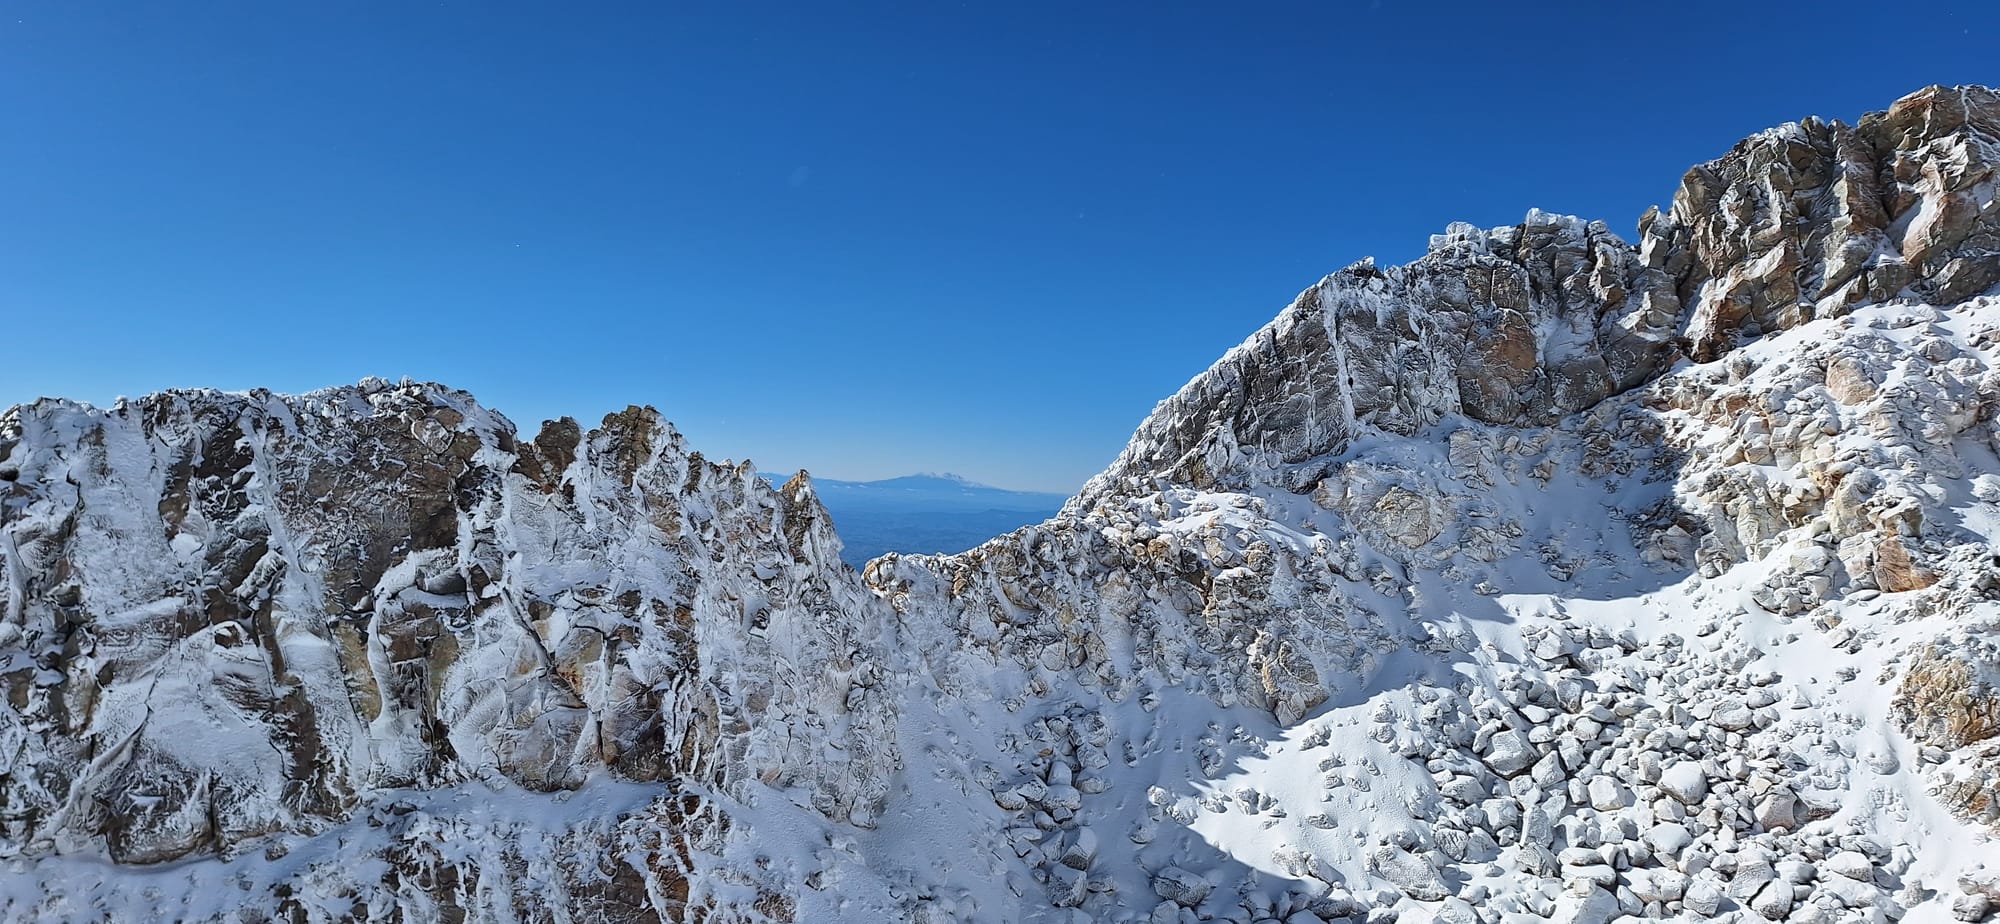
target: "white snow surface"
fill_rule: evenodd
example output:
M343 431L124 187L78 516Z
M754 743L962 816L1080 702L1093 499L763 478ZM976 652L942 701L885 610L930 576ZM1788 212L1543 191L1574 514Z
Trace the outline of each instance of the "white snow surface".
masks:
M1665 235L1731 230L1783 176L1758 174L1719 205L1697 188L1634 249L1597 224L1536 212L1514 229L1451 228L1416 265L1331 275L1147 420L1124 455L1055 517L957 556L886 556L853 573L806 477L774 489L746 466L704 461L652 412L634 408L589 431L554 423L531 442L461 392L377 381L295 397L178 391L104 409L48 400L0 415L0 919L946 922L1498 922L1983 920L2000 900L2000 426L2000 296L1934 297L1987 286L1980 241L1944 217L1995 219L1983 134L1909 141L1959 171L1907 171L1903 223L1812 258L1823 289L1774 300L1794 255L1731 251L1750 231L1663 253ZM1837 133L1816 121L1758 135L1732 157ZM1732 259L1679 294L1663 266L1712 253ZM1919 99L1946 126L1950 95Z
M985 651L957 626L905 624L903 651L923 655L890 671L900 757L884 812L867 828L829 824L799 798L758 787L730 812L742 835L708 863L815 879L799 893L798 920L1108 920L1159 913L1158 875L1176 869L1210 883L1194 914L1248 920L1386 907L1449 919L1456 900L1523 920L1617 912L1665 875L1730 888L1719 861L1767 849L1777 862L1813 863L1857 854L1870 862L1865 882L1828 885L1829 871L1797 886L1800 908L1828 908L1827 920L1866 919L1878 909L1908 907L1907 920L1944 920L1959 878L1998 858L1986 832L1939 805L1923 748L1898 731L1892 715L1898 662L1949 627L1987 625L1996 615L1990 600L1939 607L1937 590L1882 595L1866 589L1784 616L1757 599L1817 527L1768 540L1769 554L1707 577L1650 559L1614 512L1644 508L1671 493L1682 507L1700 508L1705 497L1660 481L1649 465L1628 476L1589 477L1565 438L1458 427L1495 448L1514 440L1515 456L1493 453L1478 519L1518 527L1517 552L1486 563L1451 555L1425 563L1367 554L1347 592L1402 619L1400 641L1299 722L1281 726L1266 708L1215 701L1224 677L1155 675L1130 638L1105 642L1109 664L1130 674L1109 682ZM1327 537L1353 534L1341 511L1287 490L1223 492L1174 489L1139 527L1191 543L1263 541L1302 557ZM1742 394L1782 394L1801 353L1831 343L1884 341L1908 348L2000 329L2000 302L1988 299L1946 310L1895 304L1774 336L1744 351L1755 365L1733 388ZM1410 484L1414 472L1446 500L1476 483L1446 459L1447 434L1369 440L1351 450L1343 470ZM1563 741L1575 739L1583 760L1548 782L1495 776L1482 762L1480 740L1514 728L1561 761ZM1646 754L1679 771L1697 770L1709 793L1669 821ZM509 837L528 841L597 816L549 810L548 797L516 795L530 806ZM1754 822L1756 795L1781 788L1797 793L1796 830ZM1851 449L1893 453L1860 424L1871 408L1831 405ZM59 860L69 882L103 875L107 894L127 894L128 882L96 860ZM1998 511L1967 489L1937 512L1986 526ZM1651 855L1648 838L1665 824L1701 832L1674 858ZM1947 448L1960 459L1987 459L1983 429ZM1558 858L1551 876L1524 871L1531 841ZM577 791L601 800L635 787L593 778ZM1661 393L1719 370L1688 365L1660 385ZM242 859L188 864L203 877L242 867ZM465 795L428 797L425 810L450 814ZM296 867L254 865L253 887ZM1087 875L1065 875L1064 856L1089 856ZM1596 712L1611 717L1588 739L1575 729ZM1914 368L1886 363L1885 393ZM383 848L361 838L342 857L372 856ZM1720 915L1747 913L1748 897L1723 899ZM1669 411L1667 423L1701 435L1706 427ZM1595 875L1616 887L1576 894ZM1981 531L1959 535L1967 548L1989 542ZM1997 357L1971 350L1985 374ZM1717 714L1746 710L1726 730ZM1581 848L1599 860L1567 862Z
M1288 723L1238 681L1182 600L1155 598L1130 615L1113 591L1071 592L1108 610L1055 617L1026 596L1068 580L1117 584L1118 575L1020 577L1011 610L971 621L915 559L878 561L873 583L900 615L878 650L883 677L871 692L893 716L893 739L840 744L823 728L794 727L819 743L770 760L806 783L739 781L705 794L725 808L730 831L695 862L721 899L716 914L759 917L726 901L732 878L795 896L795 920L1180 920L1158 884L1183 874L1208 884L1187 913L1220 920L1331 920L1388 909L1451 920L1459 901L1491 920L1587 919L1598 911L1703 919L1676 899L1641 899L1712 883L1724 893L1719 914L1744 914L1751 896L1727 897L1747 854L1795 863L1868 860L1865 879L1826 888L1827 871L1790 887L1828 919L1947 920L1949 899L2000 859L1987 830L1939 802L1940 781L1978 759L1915 742L1896 720L1898 681L1918 648L1955 630L1985 632L2000 615L1993 600L1961 592L1978 570L1949 571L1929 589L1887 594L1852 583L1805 606L1770 604L1772 584L1811 589L1798 552L1828 531L1824 515L1759 538L1743 562L1702 574L1692 552L1632 521L1663 501L1700 511L1719 470L1777 485L1811 483L1807 468L1744 460L1738 437L1661 398L1701 388L1711 401L1756 395L1816 428L1823 458L1862 458L1948 530L1947 562L1988 558L2000 511L1989 423L1967 413L1915 458L1868 422L1944 419L1962 383L1990 380L2000 300L1980 299L1947 309L1900 302L1770 336L1715 364L1685 364L1651 387L1551 429L1515 430L1451 421L1412 436L1373 435L1348 446L1329 486L1313 491L1167 489L1111 518L1088 512L1079 523L1102 541L1180 544L1242 567L1246 584L1258 554L1289 569L1332 559L1323 589L1348 609L1314 644L1347 637L1355 650L1311 652L1343 669L1328 673L1324 699ZM254 837L227 856L139 867L112 863L86 842L44 851L17 844L0 886L9 919L259 919L279 886L311 918L427 907L381 877L413 849L436 851L439 866L526 868L529 879L470 887L462 899L491 920L562 918L559 908L523 912L496 898L574 862L562 849L626 823L675 789L595 771L549 794L529 792L489 771L486 779L426 788L371 786L348 818L310 832ZM192 646L150 678L152 701L179 703L147 722L145 735L218 779L272 775L254 723L212 696L233 670L224 646ZM130 551L107 541L69 546L105 603L100 645L181 605L175 597L147 600ZM810 780L851 762L872 768L887 791L878 817L837 823L813 806ZM1414 549L1351 515L1350 497L1383 497L1385 484L1419 496L1446 528ZM1665 444L1736 462L1706 468L1640 447L1624 474L1588 452L1590 432L1641 417L1667 429ZM1797 377L1816 353L1879 354L1877 400L1848 407ZM577 585L664 568L643 545L611 556L517 564L520 580ZM120 544L142 534L144 501L116 493L158 482L148 470L115 471L86 502ZM395 772L422 750L408 728L379 717L352 747ZM492 741L479 722L453 727L455 749L476 777ZM1685 806L1660 787L1663 766L1703 781L1704 797ZM1496 774L1497 738L1518 735L1531 769ZM999 541L1032 550L1069 528L1053 523ZM456 669L471 678L513 671L474 651ZM1758 817L1764 795L1790 792L1793 811ZM1044 627L1069 633L1068 647L1019 642ZM156 540L155 560L185 559L185 542ZM43 417L56 431L89 410L65 407ZM410 584L413 558L382 577L382 586ZM1941 343L1955 352L1940 365L1910 360ZM301 638L296 661L329 657ZM1490 548L1470 539L1474 527L1504 539ZM146 456L111 450L114 466Z
M1006 537L966 561L888 558L870 568L887 634L859 642L880 673L860 695L889 717L883 738L841 738L824 719L778 720L731 757L718 781L624 782L600 769L531 793L493 770L496 720L458 719L450 733L461 771L420 786L388 785L427 752L410 726L379 717L353 739L360 802L333 823L248 838L225 855L141 866L113 863L88 838L12 844L0 891L8 919L260 919L281 906L315 920L435 912L436 898L389 877L412 854L468 877L455 898L484 920L582 919L574 907L519 908L521 892L576 895L579 862L636 827L671 837L680 828L648 809L696 788L729 822L692 860L716 918L765 919L746 896L786 894L795 921L1376 920L1584 920L1638 914L1692 920L1750 914L1760 862L1788 870L1792 920L1939 920L2000 858L1987 827L1937 797L1953 774L1989 772L1976 745L1950 752L1914 739L1897 715L1902 679L1927 643L1958 631L1987 635L2000 611L1979 591L2000 512L1990 417L1971 411L1994 378L2000 299L1942 308L1897 302L1767 337L1714 364L1684 364L1653 385L1547 429L1501 428L1449 420L1419 434L1355 439L1319 489L1166 490ZM1923 510L1908 539L1940 543L1938 581L1922 589L1884 594L1812 553L1847 510L1764 524L1753 509L1828 466L1878 474L1870 503ZM151 676L145 737L219 781L274 774L257 722L214 691L239 669L205 628ZM105 609L94 625L102 646L182 605L174 596L148 600L127 543L139 540L159 477L112 446L110 475L80 481L95 523L68 547ZM1214 641L1229 584L1255 588L1268 612L1312 622L1288 627L1324 682L1319 701L1281 721L1282 698L1247 688L1229 647ZM1180 599L1127 575L1058 569L1072 541L1199 549L1218 585ZM509 580L569 587L682 568L644 543L578 559L552 552L515 558ZM1815 434L1803 456L1754 462L1738 429L1716 429L1702 409L1756 400ZM1726 496L1739 562L1696 560L1724 547L1648 512L1706 510ZM814 788L860 768L879 777L880 807L836 821ZM1843 405L1821 382L1827 357L1873 356L1874 399ZM68 405L33 411L48 441L7 461L63 452L63 429L106 414ZM720 622L701 639L724 687L751 682ZM473 647L452 671L467 678L523 676L497 649ZM933 585L1013 568L990 600ZM1630 442L1596 455L1597 435L1660 427L1659 446ZM1428 512L1359 521L1398 489ZM379 586L414 586L417 555L384 573ZM1686 805L1660 784L1693 775L1703 792ZM295 637L294 663L331 659L311 637ZM153 561L186 560L188 542L158 539ZM514 543L551 541L515 509ZM1716 912L1690 910L1681 894L1721 894ZM739 576L722 594L757 598L759 583ZM1764 485L1765 498L1717 487L1732 479ZM852 572L813 566L814 579L853 582ZM99 722L129 724L108 693ZM20 586L25 552L9 551L9 577ZM409 386L422 400L459 400L424 386ZM539 631L560 639L571 609ZM745 469L734 490L766 491Z

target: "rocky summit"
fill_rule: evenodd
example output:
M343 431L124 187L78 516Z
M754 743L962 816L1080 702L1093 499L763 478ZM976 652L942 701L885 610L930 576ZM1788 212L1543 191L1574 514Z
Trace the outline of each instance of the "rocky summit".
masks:
M374 381L302 395L176 390L102 408L48 399L0 415L0 918L23 921L1271 922L1982 921L2000 906L2000 97L2000 93L1933 86L1852 124L1812 119L1766 131L1686 174L1668 209L1647 212L1631 244L1600 223L1534 211L1513 228L1449 227L1409 266L1354 265L1326 277L1148 417L1121 456L1052 518L953 556L883 556L856 573L804 473L781 485L700 456L651 408L546 424L534 436L443 385Z

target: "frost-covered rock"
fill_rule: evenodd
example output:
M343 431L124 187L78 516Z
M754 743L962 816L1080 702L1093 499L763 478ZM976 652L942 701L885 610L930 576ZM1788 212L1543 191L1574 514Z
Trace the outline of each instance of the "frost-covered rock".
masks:
M1790 829L1796 825L1798 810L1798 797L1789 787L1780 787L1765 795L1756 802L1754 812L1758 823L1768 830L1783 828Z
M1162 898L1186 907L1198 906L1214 887L1206 878L1183 869L1169 866L1153 874L1152 885L1154 892Z
M1681 761L1663 770L1659 780L1660 789L1687 805L1699 805L1708 793L1707 777L1697 761Z
M44 400L0 416L7 475L0 515L13 651L58 667L63 683L16 683L0 729L23 750L5 777L8 854L103 851L118 862L145 863L237 849L256 838L341 824L383 788L452 786L483 778L538 792L575 789L597 775L727 790L750 780L798 788L828 820L862 823L879 813L895 753L887 704L867 693L882 667L859 652L877 644L888 615L828 558L839 543L806 478L774 490L747 468L704 462L651 410L632 407L586 432L570 421L553 421L531 442L462 393L431 385L370 383L297 397L174 391L103 409ZM605 832L595 848L616 855L645 841L721 845L731 827L712 810L663 801L627 830ZM631 886L608 901L647 905L648 890L681 891L693 870L669 851L657 865L620 874ZM784 730L791 720L829 723L821 742L801 741ZM877 758L827 766L817 755L827 743ZM600 877L597 865L580 864L564 876Z
M1873 877L1874 863L1860 851L1844 850L1830 856L1823 862L1823 867L1826 871L1853 879L1865 881Z
M1667 822L1655 826L1647 831L1645 839L1655 852L1663 856L1672 857L1678 856L1693 841L1693 837L1685 826L1674 822Z
M1439 901L1450 893L1428 856L1402 849L1392 845L1381 845L1368 854L1369 871L1385 880L1410 897L1419 901Z
M1557 900L1554 913L1550 920L1556 924L1606 924L1619 914L1619 904L1614 894L1602 888L1587 883L1567 889Z
M1781 880L1773 880L1764 885L1748 902L1749 907L1768 920L1783 920L1790 914L1794 904L1793 885Z
M457 391L378 382L299 397L174 392L100 409L48 400L0 416L0 861L0 918L514 920L530 908L569 918L692 921L1281 921L1718 919L1881 920L1941 914L1949 882L1995 856L1987 833L2000 819L2000 585L1991 549L2000 537L2000 299L1994 183L2000 100L1988 90L1930 88L1852 126L1812 119L1762 133L1693 172L1629 245L1599 223L1535 212L1510 228L1451 226L1410 266L1355 265L1325 278L1148 417L1118 460L1055 517L955 556L886 556L854 575L806 477L774 490L746 466L708 463L649 410L547 425L531 440ZM1989 877L1966 874L1958 914L1986 915ZM127 868L177 862L128 889Z
M1815 894L1829 896L1845 908L1860 909L1872 907L1879 898L1879 891L1866 877L1858 878L1836 873L1820 879L1815 889Z
M1484 756L1486 763L1497 773L1503 776L1512 776L1536 763L1540 756L1525 734L1515 730L1508 730L1495 735L1491 740Z

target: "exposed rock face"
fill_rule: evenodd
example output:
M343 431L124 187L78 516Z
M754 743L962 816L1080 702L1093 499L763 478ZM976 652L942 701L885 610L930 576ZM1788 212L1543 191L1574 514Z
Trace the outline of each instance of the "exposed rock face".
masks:
M1599 224L1534 211L1521 226L1486 231L1460 222L1432 240L1429 254L1412 265L1381 270L1366 262L1347 268L1306 291L1274 321L1154 411L1114 466L1087 485L1080 499L1087 503L1136 483L1162 479L1199 488L1244 486L1264 467L1305 465L1284 477L1296 488L1326 472L1327 461L1365 431L1410 436L1453 414L1488 424L1547 425L1656 375L1674 356L1674 337L1681 310L1672 279Z
M0 420L8 647L15 651L0 728L14 757L4 781L7 854L104 850L117 862L148 863L237 847L271 831L317 830L352 816L367 793L393 787L438 788L496 774L532 791L578 788L594 773L722 792L738 773L781 785L811 768L826 743L877 756L814 775L813 805L828 817L864 823L880 810L887 712L854 689L874 682L880 667L857 655L875 641L880 611L836 561L837 539L803 479L774 493L747 469L705 463L650 409L630 408L585 434L571 421L552 422L533 443L518 443L507 421L438 386L370 384L293 398L175 391L101 411L54 400L16 409ZM669 851L660 867L635 870L653 887L688 897ZM785 733L794 721L820 721L826 740L809 745Z
M2000 283L2000 206L1993 191L2000 160L2000 94L1990 89L1932 87L1862 120L1859 129L1811 118L1748 138L1722 159L1690 170L1667 213L1648 212L1636 251L1596 223L1532 212L1521 226L1485 232L1462 223L1433 238L1429 253L1413 265L1385 270L1358 263L1307 291L1275 321L1155 410L1116 464L1082 492L1089 501L1124 480L1165 478L1199 487L1242 481L1245 463L1288 464L1339 451L1364 427L1407 436L1454 412L1485 424L1543 426L1656 376L1684 348L1697 360L1713 359L1737 340L1840 314L1855 305L1910 293L1934 305L1959 303Z
M1531 455L1544 446L1582 447L1592 466L1636 467L1690 458L1686 487L1718 498L1704 516L1711 571L1767 551L1763 542L1835 492L1823 544L1840 545L1847 570L1896 592L1936 581L1902 532L1921 523L1922 492L1877 496L1867 475L1833 490L1853 464L1888 465L1897 452L1953 457L1949 438L1971 426L1991 389L1977 360L1953 363L1951 337L1934 335L1915 348L1924 363L1897 395L1873 394L1907 350L1890 336L1839 338L1783 383L1737 384L1755 363L1745 356L1693 375L1659 380L1683 343L1700 358L1744 337L1842 313L1861 297L1818 305L1794 258L1754 296L1722 295L1726 278L1803 247L1789 236L1804 233L1819 253L1850 254L1868 231L1937 208L1972 216L1943 238L1901 235L1893 241L1951 240L1877 272L1894 285L1870 297L1933 293L1939 273L1959 281L2000 265L2000 217L1990 181L2000 138L2000 97L1985 88L1928 89L1862 121L1868 155L1833 144L1856 130L1815 120L1766 132L1687 176L1666 221L1649 214L1639 249L1623 244L1600 224L1532 212L1521 226L1487 232L1456 224L1415 264L1383 271L1363 263L1330 276L1152 413L1123 454L1052 523L936 564L952 597L991 587L964 609L992 609L988 599L1048 598L1052 608L1138 614L1160 586L1195 588L1202 617L1195 646L1239 667L1218 700L1253 690L1284 719L1320 704L1329 688L1369 673L1360 658L1400 648L1389 618L1319 586L1370 556L1346 538L1357 534L1383 556L1406 561L1426 545L1489 562L1513 549L1521 527L1476 502L1485 460ZM1172 536L1125 541L1168 510L1171 486L1231 492L1267 486L1311 495L1343 518L1308 555L1277 555L1255 540L1236 550L1220 535L1186 549ZM1357 437L1411 436L1448 420L1562 431L1525 438L1468 427L1451 434L1447 458L1415 466L1346 454ZM1870 458L1838 453L1833 409L1803 413L1790 394L1836 378L1826 393L1863 408ZM1793 464L1824 471L1803 494L1737 462ZM1821 260L1809 276L1838 288L1868 274ZM1660 427L1660 397L1700 417L1670 436ZM919 586L907 569L876 578L887 589ZM1708 442L1744 442L1740 458L1722 458ZM1651 395L1605 403L1644 382L1657 383ZM1036 556L1056 586L1037 594ZM1329 652L1350 652L1345 660L1306 670ZM1933 472L1962 471L1957 458L1941 458ZM1162 619L1137 619L1141 631L1161 632ZM1467 474L1455 498L1446 470ZM1855 211L1888 217L1870 226ZM1218 612L1242 620L1232 631Z
M1884 301L1909 291L1932 304L1955 304L2000 284L2000 210L1993 193L1995 169L2000 166L2000 94L1983 87L1931 88L1899 101L1889 111L1867 115L1856 127L1811 118L1748 138L1723 158L1688 172L1668 214L1650 213L1640 222L1649 264L1673 273L1679 297L1691 307L1685 332L1695 359L1713 359L1741 337L1787 328L1812 318L1836 316L1859 303Z
M1202 692L1218 706L1258 705L1284 726L1403 681L1394 659L1416 650L1474 674L1572 694L1415 698L1418 713L1466 716L1464 725L1378 723L1370 735L1468 795L1408 816L1442 848L1467 828L1520 844L1522 869L1549 877L1564 843L1628 855L1633 835L1603 828L1612 814L1658 831L1666 875L1696 876L1731 849L1713 840L1721 830L1784 856L1812 858L1811 837L1864 835L1834 819L1840 798L1913 798L1840 771L1793 778L1784 767L1823 765L1820 755L1861 750L1870 773L1900 774L1900 759L1844 722L1817 718L1809 730L1781 724L1764 689L1780 675L1747 669L1767 645L1759 619L1807 619L1853 667L1899 674L1901 649L1859 659L1894 621L1943 612L1934 634L1991 612L1990 533L1966 528L1964 479L1993 470L1994 300L1973 298L2000 281L1992 175L2000 109L1991 90L1930 89L1853 128L1815 121L1766 132L1689 175L1670 212L1646 217L1636 249L1593 224L1533 212L1521 226L1487 232L1455 225L1414 265L1384 270L1361 264L1330 276L1151 415L1126 451L1054 520L952 558L887 557L867 573L911 623L945 623L1020 661L1076 670L1109 711L1163 679ZM1517 674L1479 649L1501 643L1478 620L1480 595L1552 593L1558 609L1592 597L1636 598L1630 554L1666 581L1695 572L1675 596L1708 618L1663 611L1660 624L1705 637L1691 652L1678 634L1621 641L1562 627L1520 639L1546 669ZM1920 723L1982 707L1986 668L1917 669L1896 721ZM1697 877L1698 904L1612 901L1612 909L1712 914L1725 904L1770 918L1853 907L1853 894L1817 905L1744 879L1740 898L1715 900ZM1927 785L1972 817L2000 814L1987 764L1966 753ZM1629 803L1611 781L1646 777L1643 754L1696 755L1667 805L1656 774ZM1319 859L1349 862L1329 882L1381 880L1393 854L1334 845ZM1602 900L1582 891L1571 904L1514 906L1535 917L1603 913ZM1350 814L1393 828L1405 808L1362 799ZM1898 594L1866 619L1842 606L1847 595ZM1569 713L1583 736L1570 741L1542 724ZM1581 859L1595 885L1612 888L1625 877ZM1546 502L1582 516L1557 526L1534 509ZM1492 808L1469 795L1511 789L1514 806ZM1635 700L1610 692L1636 682L1649 692ZM1649 859L1624 859L1650 884Z
M1533 212L1515 228L1450 227L1409 267L1357 265L1329 276L1152 414L1117 461L1053 519L953 557L885 556L856 576L804 476L774 492L746 467L708 464L649 409L549 424L530 442L460 392L375 382L298 397L177 391L102 410L49 400L0 416L0 676L1 916L345 919L880 920L1380 921L1400 911L1448 920L1886 920L1926 901L1968 920L1989 913L2000 776L2000 578L2000 294L2000 99L1990 90L1931 88L1851 127L1813 120L1762 133L1694 172L1630 246L1597 223ZM131 867L190 857L183 884L127 896L102 858Z

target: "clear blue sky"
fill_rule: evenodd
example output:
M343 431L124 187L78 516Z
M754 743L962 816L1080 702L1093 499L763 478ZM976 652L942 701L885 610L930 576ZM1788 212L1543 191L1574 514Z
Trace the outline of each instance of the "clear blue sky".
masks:
M1531 206L1603 219L1627 233L1645 206L1667 200L1683 171L1757 129L1813 113L1850 120L1926 83L2000 82L2000 2L1757 3L857 4L157 3L0 1L0 405L54 393L97 402L177 385L302 390L374 376L436 379L470 390L529 430L558 413L589 421L632 402L658 405L707 454L851 479L944 469L1007 487L1069 491L1111 459L1144 414L1322 275L1364 255L1402 263L1450 220L1512 224Z

